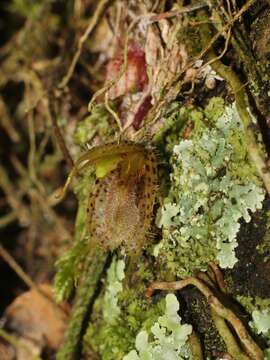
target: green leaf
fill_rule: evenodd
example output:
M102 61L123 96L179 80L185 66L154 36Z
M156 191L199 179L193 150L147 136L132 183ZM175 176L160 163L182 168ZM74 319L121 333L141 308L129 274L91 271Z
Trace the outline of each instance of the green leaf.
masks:
M98 178L102 178L108 174L110 172L116 168L118 164L122 159L120 155L111 155L113 156L108 156L104 159L103 160L99 160L96 165L96 177Z

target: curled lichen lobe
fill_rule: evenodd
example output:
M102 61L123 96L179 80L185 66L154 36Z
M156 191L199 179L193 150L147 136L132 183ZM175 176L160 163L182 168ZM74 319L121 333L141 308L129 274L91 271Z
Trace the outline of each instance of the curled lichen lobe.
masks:
M88 218L91 241L108 250L113 250L122 244L128 252L133 252L137 253L146 244L151 222L156 193L157 181L157 171L156 158L154 152L141 145L136 144L132 151L125 142L125 145L115 144L118 148L118 152L116 151L119 156L111 170L103 176L96 179L96 183L89 197L88 214ZM106 157L111 157L111 147L109 155L104 151L103 163ZM133 147L132 143L129 147Z

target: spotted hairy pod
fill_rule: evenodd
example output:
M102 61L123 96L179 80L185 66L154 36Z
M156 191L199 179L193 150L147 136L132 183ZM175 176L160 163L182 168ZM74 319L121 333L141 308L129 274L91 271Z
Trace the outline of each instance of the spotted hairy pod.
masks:
M128 253L137 253L144 247L147 242L156 195L157 183L157 163L155 154L153 150L146 147L145 145L128 142L117 143L115 142L96 147L85 153L76 163L63 189L65 191L73 176L73 175L91 165L96 167L96 180L94 185L89 194L89 199L87 209L87 219L91 240L91 244L99 246L107 250L113 250L122 244Z

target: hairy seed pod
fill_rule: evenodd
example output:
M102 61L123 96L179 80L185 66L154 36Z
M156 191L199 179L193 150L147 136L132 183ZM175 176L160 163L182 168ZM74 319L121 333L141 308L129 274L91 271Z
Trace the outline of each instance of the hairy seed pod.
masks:
M111 143L96 147L91 149L79 158L74 167L64 187L63 192L65 191L73 176L81 170L91 165L96 167L96 180L95 185L89 195L89 200L87 210L87 219L91 240L91 244L100 246L107 250L113 250L122 244L128 253L137 253L143 248L147 241L147 235L150 229L151 221L156 194L157 184L157 164L156 157L153 150L146 147L142 144L124 142L122 143Z

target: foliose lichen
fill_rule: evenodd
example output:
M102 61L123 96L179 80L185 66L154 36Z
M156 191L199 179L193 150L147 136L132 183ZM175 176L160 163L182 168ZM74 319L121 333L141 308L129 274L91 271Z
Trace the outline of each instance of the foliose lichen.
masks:
M153 359L158 360L166 360L164 359L178 360L191 358L191 353L187 343L188 337L192 332L192 326L187 324L181 324L181 319L178 314L179 308L179 304L177 298L172 294L168 294L166 297L166 305L165 314L159 317L157 321L152 325L150 335L147 331L143 330L137 334L135 344L136 349L129 352L122 360L149 360Z
M252 322L249 322L249 325L255 330L257 334L262 334L267 337L270 337L270 313L269 309L265 309L261 311L258 310L254 310L252 313Z
M163 239L154 255L169 253L167 259L169 267L179 276L185 276L191 273L196 267L205 270L207 262L211 260L217 261L222 268L232 268L237 261L235 250L237 246L237 234L240 228L239 220L243 218L246 223L251 220L250 213L261 208L265 193L252 164L248 161L247 147L241 122L235 104L226 107L225 112L221 115L219 102L217 112L214 111L216 103L211 102L201 117L197 117L197 122L190 138L178 142L173 148L173 154L171 158L172 171L171 176L171 188L157 219L157 225L163 229ZM159 251L163 247L165 251ZM189 259L188 264L185 259ZM203 121L204 125L199 124Z
M125 276L124 272L125 264L123 260L118 260L118 262L114 256L111 265L107 273L107 279L108 283L104 297L103 314L104 319L109 323L114 323L120 313L120 309L118 305L118 294L123 290L122 281Z
M266 342L268 348L264 349L265 359L270 359L270 313L269 309L257 310L257 309L252 312L252 319L249 323L250 328L257 334L262 336Z

